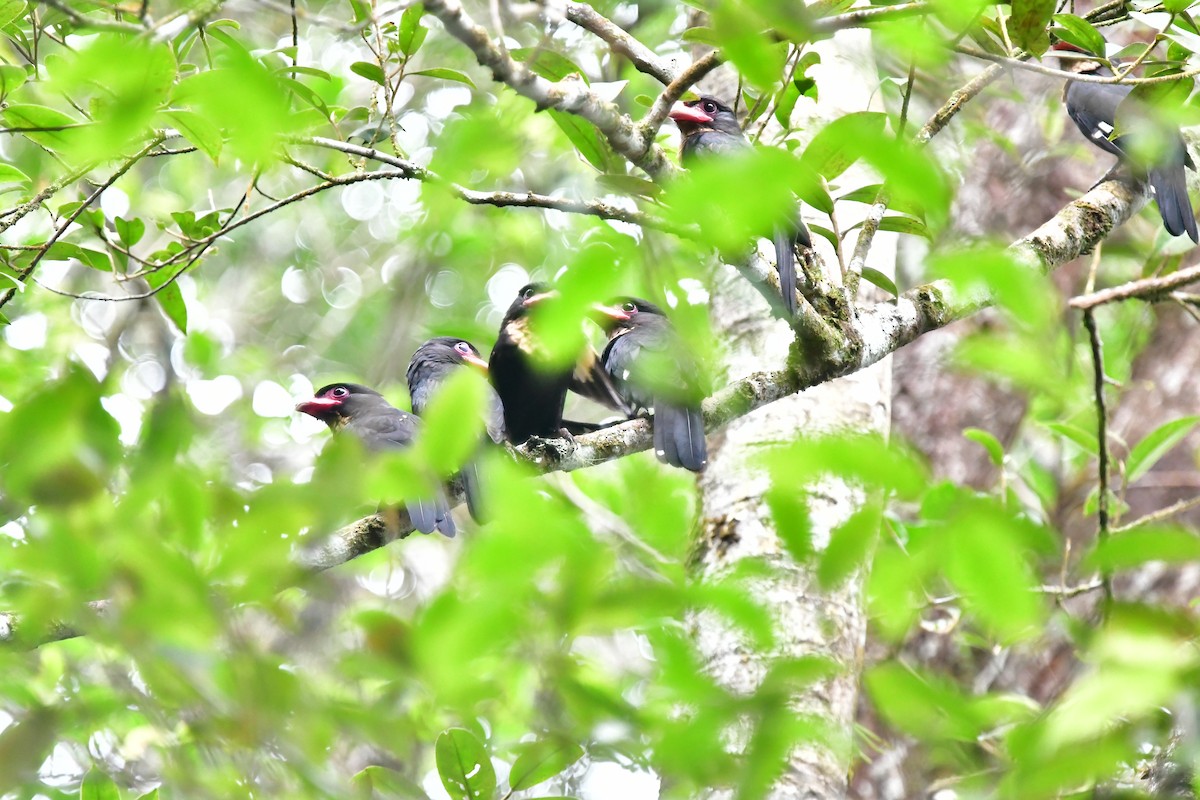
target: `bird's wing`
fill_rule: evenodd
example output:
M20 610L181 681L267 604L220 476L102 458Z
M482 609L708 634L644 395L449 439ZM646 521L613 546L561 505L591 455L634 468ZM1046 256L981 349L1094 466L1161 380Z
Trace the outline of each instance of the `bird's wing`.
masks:
M571 378L570 389L574 392L628 416L632 415L635 410L627 400L622 396L604 368L600 357L592 347L588 346L578 362Z
M1071 82L1066 91L1066 98L1068 114L1083 134L1096 146L1118 157L1124 157L1125 153L1118 140L1113 140L1119 107L1131 91L1131 87L1124 86Z

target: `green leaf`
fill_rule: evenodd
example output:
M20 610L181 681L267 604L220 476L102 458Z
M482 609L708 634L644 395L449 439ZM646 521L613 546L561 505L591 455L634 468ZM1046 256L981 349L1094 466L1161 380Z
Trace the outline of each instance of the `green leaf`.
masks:
M333 80L331 74L321 69L308 66L298 65L288 65L279 69L278 71L287 74L298 74L308 75L329 82Z
M880 509L873 503L869 503L832 531L830 541L821 557L817 572L819 583L825 588L831 588L838 585L856 569L867 561L877 539L880 527Z
M547 112L584 158L595 167L603 172L611 171L615 164L611 149L603 135L590 123L576 115L551 109Z
M662 187L655 183L632 175L624 174L604 174L596 177L596 182L606 188L628 195L651 198L656 197L662 193Z
M945 548L945 573L963 595L964 602L993 633L1004 641L1026 638L1037 631L1046 614L1042 596L1033 591L1037 582L1029 561L1027 542L1034 532L1032 523L1012 516L997 504L977 498L959 497L955 511L946 524L941 541Z
M1050 47L1047 26L1055 10L1056 0L1012 0L1012 11L1008 27L1012 42L1035 56L1040 56Z
M797 563L804 563L813 555L812 532L807 503L801 493L786 486L773 486L763 495L775 524L776 532L785 549Z
M1148 562L1184 563L1200 560L1200 538L1193 532L1177 527L1143 527L1110 536L1107 541L1100 544L1086 560L1090 567L1112 570L1137 567Z
M31 184L31 179L23 172L12 165L0 163L0 184L6 184L15 183L23 186L27 186Z
M889 215L880 220L879 230L920 236L928 239L932 238L931 233L922 221L907 216Z
M1162 4L1164 9L1168 12L1174 14L1179 14L1188 10L1191 6L1194 0L1163 0Z
M108 775L96 769L88 771L81 786L79 796L80 800L120 800L120 790Z
M183 333L187 333L187 309L178 283L172 280L168 286L166 282L176 274L170 270L179 270L177 267L164 268L146 275L145 279L152 289L158 289L154 297L165 314L178 328Z
M900 293L894 282L886 275L878 270L871 267L864 266L860 269L863 279L897 297Z
M1142 477L1165 455L1185 438L1200 422L1200 416L1192 416L1178 419L1165 423L1150 433L1132 448L1126 463L1127 481L1132 484Z
M998 439L989 432L979 428L970 427L963 430L963 437L984 447L994 465L1001 466L1004 459L1004 451L1003 446Z
M381 86L385 86L387 81L384 73L377 63L358 61L351 64L350 68L352 72L360 76L376 83Z
M464 728L448 728L438 737L435 748L436 764L443 786L453 800L482 800L491 798L496 789L496 776L486 749L476 736Z
M23 782L34 779L39 767L48 755L55 742L59 721L57 712L50 708L40 707L30 712L25 718L7 727L0 735L0 763L5 767L0 772L0 792L5 793L20 788Z
M538 75L554 81L560 80L568 75L578 75L583 79L584 83L588 83L587 77L579 66L558 52L542 47L522 48L511 50L510 54L513 58L526 64L528 68Z
M826 125L809 143L802 156L802 161L807 167L828 180L832 180L842 173L857 160L885 134L887 116L878 112L857 112L842 116Z
M437 391L422 415L423 424L421 433L420 448L426 461L441 475L447 475L462 466L477 449L484 430L484 411L487 401L487 380L473 369L455 369Z
M0 4L0 28L5 27L25 14L27 7L27 3L23 0L3 0Z
M534 786L559 774L580 759L584 753L583 747L575 743L545 739L519 744L516 748L519 754L513 764L509 777L511 791L520 791Z
M70 149L78 140L78 134L89 126L62 112L45 106L28 104L12 104L0 112L6 127L24 129L20 133L33 142L56 152L60 152Z
M209 157L214 163L218 163L219 156L223 145L223 138L220 130L205 117L195 112L184 110L169 110L163 114L179 132Z
M475 85L468 75L462 72L457 70L445 68L433 68L429 69L407 73L410 77L416 75L443 79L463 83L475 89Z
M1089 52L1101 56L1105 55L1105 40L1102 34L1089 22L1081 17L1067 13L1053 14L1052 20L1062 27L1053 31L1062 40Z
M143 237L145 230L145 224L143 220L139 218L127 219L118 216L114 220L114 226L118 235L122 242L127 248L136 245Z
M401 52L411 58L420 48L428 33L428 29L420 25L420 21L425 12L422 3L416 3L404 11L399 27L398 42Z
M1086 453L1093 455L1099 454L1098 439L1095 432L1083 429L1075 425L1061 422L1042 423L1048 429L1074 444Z
M21 86L27 79L27 73L23 68L11 65L0 65L0 98L6 96ZM2 16L2 11L0 11L0 16ZM21 5L25 5L22 1Z

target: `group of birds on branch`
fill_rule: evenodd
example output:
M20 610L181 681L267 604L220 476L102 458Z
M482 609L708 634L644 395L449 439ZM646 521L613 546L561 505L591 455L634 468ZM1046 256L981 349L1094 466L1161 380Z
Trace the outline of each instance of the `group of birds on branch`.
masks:
M456 369L475 368L488 375L491 387L485 403L484 419L488 440L497 445L507 441L517 446L535 437L556 438L598 426L564 421L563 414L568 391L575 391L630 418L652 412L654 451L663 463L701 472L708 461L701 404L705 394L698 371L664 312L648 301L630 297L592 305L592 317L608 335L602 354L587 346L576 363L554 368L530 318L537 308L558 298L558 293L543 283L523 286L505 314L488 362L468 340L440 336L426 341L414 352L406 373L413 414L394 407L374 389L353 383L332 383L318 390L314 397L298 404L295 409L326 423L331 430L350 432L370 451L412 447L420 429L420 418ZM414 528L424 533L438 532L453 538L456 528L445 493L440 490L431 497L408 498L405 505ZM470 513L477 521L485 515L478 465L472 462L461 468L462 485Z
M374 389L354 383L333 383L319 389L313 398L297 404L296 409L326 423L333 430L350 432L372 451L411 447L417 436L422 413L455 369L475 367L488 375L492 389L485 413L486 431L491 442L521 445L533 437L553 438L596 427L563 421L563 411L569 390L629 417L651 414L655 455L665 464L698 472L708 463L701 403L705 395L697 368L664 312L651 302L632 297L593 306L594 318L609 338L601 355L588 346L578 362L561 369L551 366L546 347L529 322L534 309L558 296L549 286L534 283L522 288L504 315L489 361L468 341L445 336L431 339L415 350L406 374L414 414L396 408ZM676 104L670 114L682 132L681 160L686 166L698 159L748 146L733 109L715 98L705 96ZM772 231L785 307L793 315L796 307L795 246L811 247L809 232L796 213L794 226ZM408 500L405 505L415 530L454 537L456 529L444 491L433 496ZM469 511L476 520L484 515L478 466L471 462L460 473Z
M416 439L422 416L444 382L459 368L476 368L488 375L491 387L485 410L486 435L494 443L522 444L534 437L553 438L589 429L587 425L562 420L567 393L573 391L629 417L652 413L654 450L662 463L701 472L707 463L699 372L662 309L642 299L628 298L592 306L593 317L609 337L602 354L587 346L578 363L551 367L546 346L529 320L535 310L558 295L543 283L524 286L504 314L496 343L487 362L470 342L450 337L431 338L415 351L406 374L414 414L395 408L374 389L348 382L323 386L313 398L297 405L297 410L356 436L371 451L410 447ZM1131 139L1140 135L1136 125L1123 124L1127 119L1152 120L1154 110L1137 108L1128 85L1069 81L1064 93L1068 114L1089 141L1134 167L1151 185L1165 227L1174 237L1186 233L1195 243L1200 241L1186 186L1185 167L1194 167L1179 129L1157 124L1158 154L1149 164L1131 157ZM683 165L749 147L732 107L708 95L676 104L670 114L683 135L680 154ZM811 248L811 237L796 208L792 224L772 229L784 307L790 316L797 310L796 247ZM433 496L407 500L406 507L415 530L453 537L456 529L444 491ZM470 513L476 520L484 516L478 467L472 462L461 469L462 484ZM1072 71L1111 77L1112 72L1097 60L1071 62ZM1060 41L1054 49L1061 54L1084 50Z

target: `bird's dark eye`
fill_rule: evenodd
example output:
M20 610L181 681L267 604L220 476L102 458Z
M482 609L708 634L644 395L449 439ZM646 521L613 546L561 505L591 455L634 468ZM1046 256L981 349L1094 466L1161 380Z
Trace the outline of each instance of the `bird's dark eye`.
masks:
M705 113L711 114L715 114L717 111L717 107L715 103L711 101L705 101L702 106Z
M330 393L331 396L337 398L343 398L348 396L349 392L346 388L342 387L337 387L332 389Z
M621 307L624 312L631 314L637 313L638 310L636 304L632 302L624 302Z
M528 286L521 290L520 295L521 299L527 299L532 296L534 292L534 287Z
M454 350L463 355L469 355L471 351L471 348L469 344L465 342L459 342L454 345Z

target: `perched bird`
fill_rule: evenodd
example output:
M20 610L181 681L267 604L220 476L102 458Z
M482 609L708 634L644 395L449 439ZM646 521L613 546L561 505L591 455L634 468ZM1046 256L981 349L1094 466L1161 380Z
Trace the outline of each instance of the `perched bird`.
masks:
M295 409L324 422L334 431L346 430L355 435L369 451L378 451L411 446L419 428L419 419L392 406L375 390L354 383L336 383L321 387L312 399L299 403ZM405 504L414 528L423 533L431 533L435 530L450 538L455 537L456 529L445 495L439 490L435 498L409 499Z
M714 97L705 95L695 100L676 103L670 113L683 137L680 152L680 159L684 166L690 166L697 159L746 148L751 146L743 134L735 113L730 107ZM811 235L801 219L798 208L794 216L794 225L790 227L780 226L773 231L772 238L775 249L782 296L789 317L796 314L796 282L795 245L811 250Z
M452 337L435 337L422 344L414 353L407 370L407 380L413 409L416 414L423 415L432 397L455 370L468 366L476 368L487 374L488 366L474 346L464 340ZM469 511L477 521L482 521L482 492L478 467L473 461L462 468L463 486ZM486 431L492 442L501 443L505 438L503 408L499 397L489 385L485 415Z
M1068 114L1081 132L1092 144L1117 157L1122 163L1131 163L1130 151L1135 149L1139 126L1156 118L1154 110L1127 99L1133 90L1133 86L1068 81L1063 93ZM1143 175L1152 188L1164 226L1173 237L1186 233L1195 242L1200 243L1200 235L1187 191L1185 167L1196 169L1179 130L1173 126L1158 124L1151 135L1162 144L1161 151L1151 163L1133 164L1134 171ZM1072 59L1072 63L1064 66L1076 73L1111 77L1114 72L1098 61ZM1058 51L1087 52L1066 42L1058 42L1052 48Z
M648 301L632 297L622 298L603 309L602 324L610 338L602 356L602 364L621 394L638 410L653 410L653 436L656 455L664 463L694 471L702 471L708 461L701 403L705 393L699 388L698 371L679 336L661 309Z
M563 369L552 366L546 349L530 328L528 315L535 306L558 295L545 284L533 283L522 288L504 315L497 340L490 354L489 376L502 402L505 432L510 442L520 445L531 437L554 438L563 435L565 429L562 417L567 391L572 390L627 415L630 410L600 365L598 355L589 346L575 366Z

